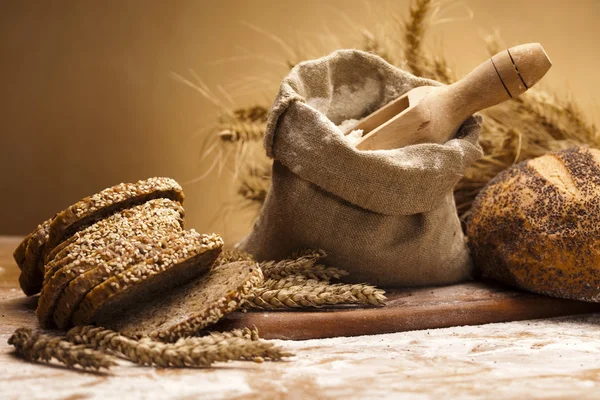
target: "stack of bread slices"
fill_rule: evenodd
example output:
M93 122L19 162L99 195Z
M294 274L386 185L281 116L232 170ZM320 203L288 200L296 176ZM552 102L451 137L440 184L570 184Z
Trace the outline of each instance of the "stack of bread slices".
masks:
M29 296L40 293L36 313L42 327L66 329L74 325L96 324L119 330L133 336L149 336L167 340L192 335L235 309L263 280L261 269L252 261L225 263L216 262L223 246L223 240L216 234L206 235L184 229L183 191L177 182L168 178L152 178L135 183L118 185L81 200L43 223L21 243L14 253L14 257L21 270L19 281L24 293Z

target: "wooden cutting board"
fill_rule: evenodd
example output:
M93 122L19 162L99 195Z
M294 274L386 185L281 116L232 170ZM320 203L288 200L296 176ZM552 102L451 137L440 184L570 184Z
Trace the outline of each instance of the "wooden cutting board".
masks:
M256 326L265 339L311 339L344 336L353 336L490 323L562 316L596 312L600 312L600 304L557 299L518 291L490 283L468 283L452 286L388 291L388 301L386 307L368 308L352 307L303 311L236 312L228 316L219 324L218 329L226 329ZM20 239L0 237L0 332L9 333L19 326L37 326L34 312L36 299L25 297L18 288L18 268L12 259L12 252Z
M518 291L490 283L467 283L453 286L390 291L386 294L388 299L386 307L368 308L326 309L311 311L301 311L237 312L228 316L220 324L219 329L227 329L254 326L258 327L262 337L272 339L312 339L342 336L354 336L448 327L513 321L600 312L600 303L590 303L559 299Z

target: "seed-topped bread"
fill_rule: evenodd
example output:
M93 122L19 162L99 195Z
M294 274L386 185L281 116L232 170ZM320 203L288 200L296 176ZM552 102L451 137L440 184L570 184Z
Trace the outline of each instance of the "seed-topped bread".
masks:
M113 259L120 257L120 262L125 264L134 263L146 258L148 253L155 247L163 245L162 239L181 232L181 214L177 211L170 208L152 207L152 201L134 209L123 211L95 224L103 227L100 231L105 230L109 232L110 244L103 243L100 247L88 246L86 241L81 242L82 249L78 250L76 246L73 250L76 254L84 255L75 258L72 262L54 270L51 275L48 271L38 303L36 313L41 325L45 327L51 326L53 313L58 300L62 294L64 289L71 281L87 271L98 267ZM162 199L158 199L153 201L161 205Z
M73 314L72 320L75 325L82 325L94 322L98 315L105 316L111 314L120 315L125 310L138 302L144 301L158 294L162 295L171 289L189 281L205 273L215 261L222 249L223 241L218 235L201 235L192 230L184 233L181 237L169 243L169 247L154 257L137 264L118 274L113 276L91 290L85 297Z
M182 235L182 232L172 233L170 235L168 231L163 233L151 232L143 238L137 238L138 245L137 250L115 258L109 261L96 263L91 260L85 261L92 264L90 268L84 268L77 277L71 280L61 293L54 309L53 319L56 326L61 329L66 329L71 326L72 313L78 308L81 302L90 291L111 277L120 273L130 267L148 259L152 259L158 254L168 248L172 242Z
M534 292L564 298L600 302L600 202L600 149L575 148L543 156L517 165L501 173L484 188L476 199L468 225L469 243L475 263L485 277L495 279Z
M44 249L48 236L49 227L52 220L51 218L43 223L20 244L14 254L14 258L21 269L21 273L19 277L20 286L25 294L29 296L33 295L39 292L41 288L43 280L43 259L41 255Z
M201 330L208 326L217 322L225 315L236 310L244 299L251 295L252 290L263 282L263 276L258 264L252 261L240 261L216 266L203 276L181 286L174 288L158 297L150 298L145 301L136 301L121 311L117 318L114 312L97 314L96 321L99 325L111 328L131 337L149 336L165 341L173 341L180 337L195 335Z
M104 190L94 195L83 199L55 216L41 225L19 245L14 255L17 262L21 267L22 273L19 279L21 287L26 295L33 295L40 291L44 274L44 263L51 260L47 257L55 247L82 229L119 211L145 202L157 198L167 198L182 203L184 197L182 189L177 182L169 178L152 178L135 183L121 184ZM23 248L25 248L25 257L23 257Z
M107 260L112 258L113 252L110 247L117 239L128 239L154 230L167 231L171 228L178 231L182 230L184 223L184 210L180 203L169 199L161 199L152 200L132 208L123 210L82 230L68 240L69 244L62 249L45 267L44 281L47 282L54 274L58 270L74 261L83 259L100 250L106 250Z
M47 244L45 248L44 255L48 254L53 248L77 232L99 220L103 219L116 212L158 198L166 198L183 203L184 195L181 186L173 179L160 177L156 177L134 183L123 183L104 190L98 193L83 199L59 213L50 224Z

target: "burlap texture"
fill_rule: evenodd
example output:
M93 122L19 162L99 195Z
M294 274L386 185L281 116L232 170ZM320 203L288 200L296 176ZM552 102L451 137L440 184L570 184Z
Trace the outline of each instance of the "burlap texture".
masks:
M456 211L452 189L467 167L483 153L477 142L481 122L479 117L472 117L464 123L456 138L444 144L420 144L392 150L360 151L347 141L337 125L348 119L360 119L414 87L439 83L416 77L389 64L377 56L356 50L342 50L320 59L302 63L295 67L284 80L270 113L265 140L266 153L274 159L271 189L251 233L238 245L261 260L280 259L301 248L318 248L328 252L327 263L350 271L349 281L366 282L385 287L397 287L452 284L469 278L472 266Z

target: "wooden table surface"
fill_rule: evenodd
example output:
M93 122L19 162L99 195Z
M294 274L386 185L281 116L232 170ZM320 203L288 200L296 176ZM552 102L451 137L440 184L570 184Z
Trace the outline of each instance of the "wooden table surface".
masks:
M17 326L36 326L34 311L35 298L26 298L17 287L18 270L10 254L20 238L0 237L0 398L53 399L122 398L226 398L240 399L261 398L276 399L399 398L548 398L600 399L600 313L580 316L416 331L377 335L298 341L276 341L297 354L290 361L258 364L243 362L232 362L209 369L157 369L134 366L124 361L109 374L84 373L68 370L61 367L26 362L16 357L6 340Z

